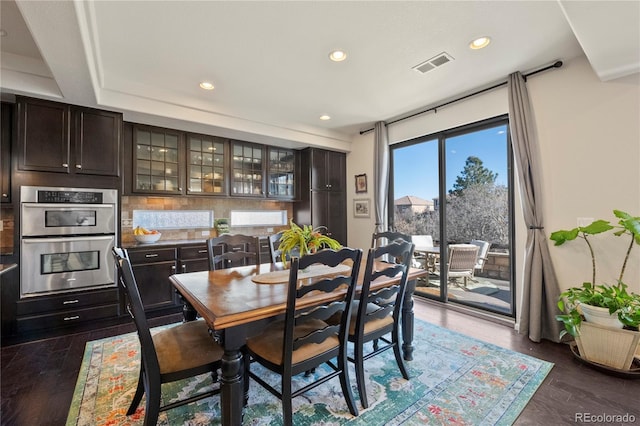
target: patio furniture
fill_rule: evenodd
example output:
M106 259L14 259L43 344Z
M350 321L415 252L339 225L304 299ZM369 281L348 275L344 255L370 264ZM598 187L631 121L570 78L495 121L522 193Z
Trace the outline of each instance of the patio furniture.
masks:
M478 246L473 244L451 244L448 246L448 250L447 277L449 283L458 284L458 278L463 278L463 284L462 288L466 289L467 283L469 279L473 279L474 275L478 251ZM438 276L441 272L441 264L436 264L434 273Z
M477 255L475 269L477 272L481 272L483 270L485 263L488 259L488 252L490 247L490 243L486 241L473 239L470 243L471 244L478 246L479 250Z

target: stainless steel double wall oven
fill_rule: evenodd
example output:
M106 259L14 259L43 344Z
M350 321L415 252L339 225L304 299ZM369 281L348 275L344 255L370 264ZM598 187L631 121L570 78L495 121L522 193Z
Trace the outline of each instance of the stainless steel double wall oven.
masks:
M69 291L73 291L115 286L115 269L110 252L116 241L118 201L117 191L112 189L68 188L23 186L20 193L21 209L21 298Z

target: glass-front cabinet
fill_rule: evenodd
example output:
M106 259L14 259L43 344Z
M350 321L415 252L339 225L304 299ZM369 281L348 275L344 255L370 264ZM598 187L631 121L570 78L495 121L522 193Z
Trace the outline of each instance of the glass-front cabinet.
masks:
M180 133L166 129L161 129L144 126L135 126L133 133L133 138L135 151L134 162L134 192L151 192L178 193L182 192L181 183L181 169L180 165L181 153L181 142Z
M269 147L268 172L268 197L275 198L292 199L295 195L295 168L296 160L295 151L288 149L273 147Z
M231 141L232 156L231 167L231 195L236 196L241 196L264 197L264 146L262 145L238 141Z
M187 171L188 179L188 194L227 195L227 183L225 170L227 153L227 140L219 137L193 134L187 135L188 157Z

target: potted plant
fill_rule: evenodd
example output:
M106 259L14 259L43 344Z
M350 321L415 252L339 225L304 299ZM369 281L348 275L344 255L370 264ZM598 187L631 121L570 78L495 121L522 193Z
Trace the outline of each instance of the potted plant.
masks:
M555 317L565 325L560 337L569 334L576 339L581 355L590 360L622 369L630 367L640 336L638 329L640 325L640 295L628 291L627 286L623 281L625 269L634 245L640 245L640 218L619 210L613 210L614 215L619 219L616 226L605 220L597 220L587 226L553 232L550 236L557 246L579 238L585 241L589 249L592 267L592 281L583 283L582 287L573 287L561 293L558 302L558 307L564 313ZM616 284L596 284L596 257L589 237L612 230L616 237L627 235L630 239ZM628 348L612 348L612 341L626 342ZM611 335L617 329L618 335Z
M282 252L282 261L286 264L287 255L291 256L291 254L297 252L298 256L303 256L307 254L314 253L318 250L325 248L338 249L342 247L339 242L320 232L327 229L323 227L314 228L310 225L305 225L301 227L291 220L289 229L283 231L280 241L279 248Z

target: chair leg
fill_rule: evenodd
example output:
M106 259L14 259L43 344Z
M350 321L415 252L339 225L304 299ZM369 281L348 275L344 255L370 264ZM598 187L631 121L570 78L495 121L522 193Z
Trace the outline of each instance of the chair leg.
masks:
M286 426L292 426L292 390L291 377L286 378L283 374L282 379L282 397L281 399L283 411L283 424Z
M339 376L341 384L342 391L348 406L350 413L354 416L358 416L358 409L357 409L350 384L349 376L348 371L348 360L347 356L346 351L342 351L338 358L338 367L341 372Z
M354 350L354 361L356 373L356 378L358 390L362 407L366 409L368 406L368 400L366 392L363 362L364 364L363 355L364 357L363 344L356 344Z
M157 387L150 383L147 390L145 411L144 426L156 426L158 418L160 409L160 397L161 399L160 383L157 383Z
M126 414L128 416L134 413L139 405L143 395L144 395L144 373L142 365L141 365L138 382L136 390L132 401Z
M399 331L395 329L393 330L392 335L393 349L396 361L399 368L404 379L409 380L409 375L405 365L401 351L399 339Z

